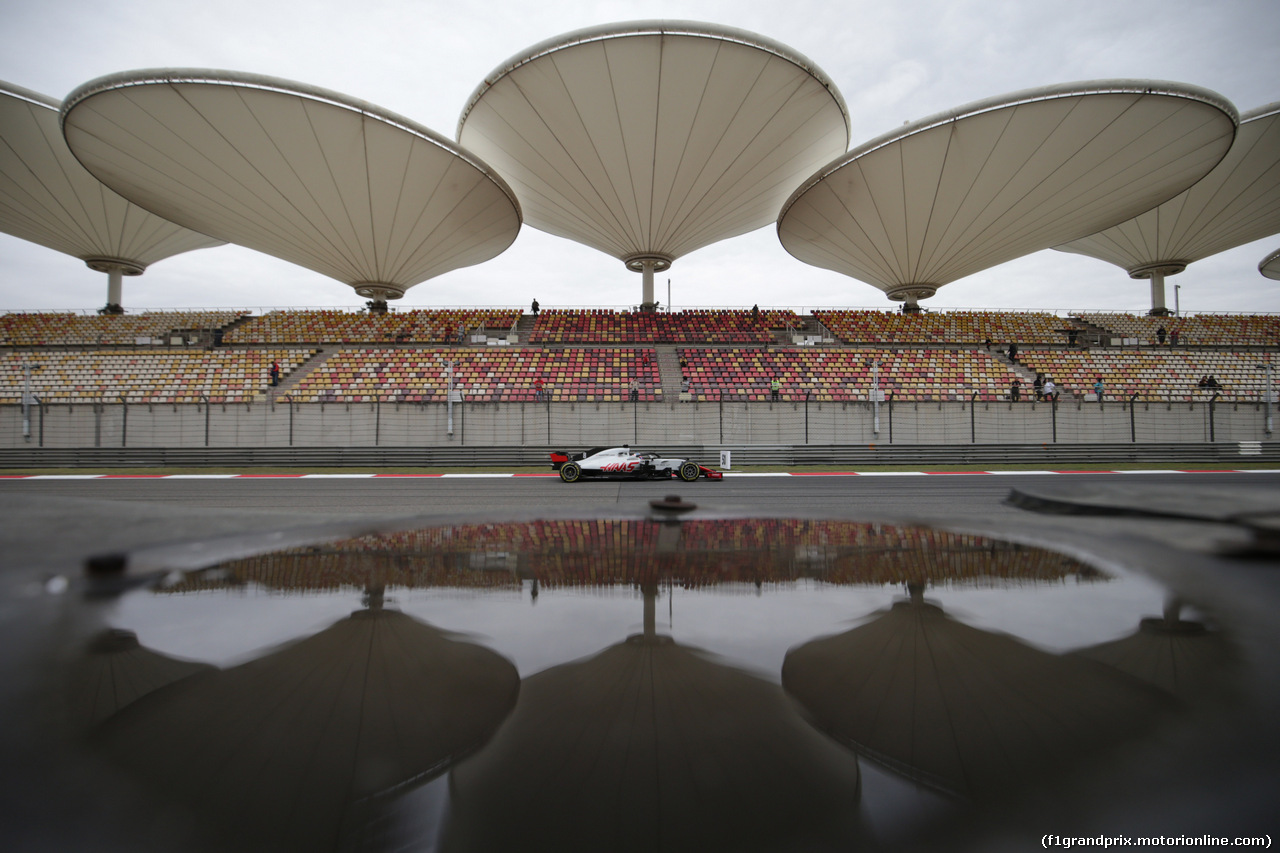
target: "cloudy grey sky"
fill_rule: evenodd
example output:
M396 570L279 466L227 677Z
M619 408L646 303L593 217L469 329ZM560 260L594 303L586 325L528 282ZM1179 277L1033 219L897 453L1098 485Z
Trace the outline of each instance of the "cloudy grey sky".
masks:
M639 19L694 20L736 27L766 35L809 57L836 83L850 107L854 146L903 124L964 103L1029 87L1102 78L1152 78L1193 84L1218 91L1244 112L1280 99L1280 6L1273 0L908 0L657 0L653 2L529 0L208 0L188 5L156 0L19 0L0 6L0 79L59 99L88 79L119 71L161 67L199 67L254 72L317 85L378 104L452 137L465 100L490 70L539 41L583 27ZM399 306L525 306L536 296L544 307L622 307L639 302L641 279L612 257L525 226L512 248L490 261L412 287ZM684 256L657 278L656 298L675 307L894 307L879 290L851 278L807 266L783 251L772 225ZM362 306L364 301L342 283L247 249L227 245L171 258L124 282L125 308ZM1047 250L949 284L923 305L954 308L1147 310L1150 286L1101 261ZM0 233L0 309L93 309L106 302L106 278L68 256ZM1200 261L1167 281L1167 301L1187 311L1280 311L1280 283L1262 278L1256 265L1280 244L1279 235Z

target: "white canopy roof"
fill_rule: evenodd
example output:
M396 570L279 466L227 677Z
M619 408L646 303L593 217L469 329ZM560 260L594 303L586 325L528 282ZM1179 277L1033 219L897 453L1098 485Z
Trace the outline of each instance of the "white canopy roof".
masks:
M1236 122L1235 107L1216 93L1180 84L1119 80L1044 87L985 100L910 124L862 145L815 174L788 200L778 221L778 236L788 252L805 262L852 276L887 291L891 298L913 300L932 295L938 287L984 269L1083 236L1146 211L1191 186L1217 164L1232 143Z
M1262 275L1268 278L1280 280L1280 250L1276 250L1264 258L1259 265L1259 270Z
M113 192L82 167L65 144L59 125L58 100L0 81L0 230L80 259L101 272L111 265L128 274L140 274L148 265L185 251L221 245L223 241L184 228L147 212Z
M89 82L69 95L62 112L66 142L82 163L105 183L139 205L195 229L285 259L351 285L363 296L379 299L399 298L408 287L445 272L489 260L512 245L521 224L516 196L485 164L435 132L373 105L311 86L254 75L208 70L150 70L113 75Z
M1116 226L1055 248L1104 260L1125 269L1134 278L1148 278L1156 271L1166 275L1180 272L1190 263L1280 232L1280 101L1242 114L1233 146L1219 164L1202 180L1184 192L1149 211Z
M515 188L529 225L601 250L639 269L641 260L656 261L660 270L676 258L712 243L767 225L799 181L848 147L848 111L836 87L811 61L783 46L754 34L703 23L646 21L581 30L538 45L498 67L471 96L458 123L458 141L491 163Z

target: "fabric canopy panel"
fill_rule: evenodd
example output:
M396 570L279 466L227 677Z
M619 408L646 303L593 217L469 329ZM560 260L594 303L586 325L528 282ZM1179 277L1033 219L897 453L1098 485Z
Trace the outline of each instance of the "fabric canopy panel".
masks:
M224 242L183 227L149 213L113 192L80 165L66 145L59 126L59 101L0 81L0 231L84 260L97 271L107 271L107 266L119 266L125 274L138 275L150 264L187 251L220 245Z
M471 97L458 124L458 141L490 162L516 189L529 225L598 249L639 269L641 260L657 261L660 270L681 256L712 243L762 227L775 219L781 204L804 177L848 148L848 111L836 87L809 60L758 35L700 23L638 22L580 31L541 44L495 69Z
M399 298L407 288L442 273L488 260L512 245L521 224L520 210L510 189L480 161L435 132L372 105L331 92L271 78L225 72L168 70L132 72L88 82L69 96L63 110L64 134L74 154L102 181L141 206L193 228L300 265L353 286L363 296L379 299Z
M1142 81L1103 81L1036 89L979 102L917 122L866 143L811 177L786 203L778 220L778 235L786 250L802 261L868 282L895 299L911 301L932 295L938 287L990 267L1097 231L1155 207L1195 183L1220 161L1232 143L1237 119L1235 108L1218 94L1183 85Z
M1100 259L1124 268L1134 278L1149 278L1154 270L1174 275L1190 263L1280 232L1280 101L1243 114L1233 145L1218 165L1200 182L1154 209L1108 229L1054 248Z

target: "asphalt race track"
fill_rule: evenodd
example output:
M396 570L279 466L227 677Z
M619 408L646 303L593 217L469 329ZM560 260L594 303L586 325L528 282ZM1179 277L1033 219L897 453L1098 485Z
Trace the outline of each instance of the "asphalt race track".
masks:
M93 554L209 537L346 521L377 521L424 515L481 516L543 512L558 514L607 510L642 511L650 501L675 494L703 509L757 515L834 513L849 518L920 520L937 519L1008 526L1035 515L1004 503L1012 489L1050 489L1080 485L1142 487L1189 495L1226 488L1248 493L1280 495L1280 470L1236 473L960 474L920 476L742 476L718 482L583 482L568 485L550 477L397 477L372 479L271 477L224 479L98 479L0 480L0 510L5 520L0 535L0 567L68 571Z

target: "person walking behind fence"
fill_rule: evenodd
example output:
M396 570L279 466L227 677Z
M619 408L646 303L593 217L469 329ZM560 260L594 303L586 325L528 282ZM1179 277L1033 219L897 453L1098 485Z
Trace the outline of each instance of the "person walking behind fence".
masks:
M1015 377L1012 381L1010 387L1010 398L1012 402L1020 402L1021 382L1019 378Z
M542 401L544 398L544 384L540 376L534 379L535 401Z
M273 361L270 368L270 384L274 387L279 385L280 370L278 362Z
M538 315L540 308L537 298L534 298L531 305L531 309L535 319Z
M1034 399L1036 402L1043 400L1043 392L1044 378L1042 373L1037 372L1032 384L1033 385Z
M640 387L640 382L638 378L634 378L629 384L629 397L632 402L638 402Z
M770 383L771 393L771 400L776 401L780 400L780 392L782 385L780 378L775 376Z
M1042 386L1043 398L1046 401L1051 402L1056 400L1056 386L1051 378L1046 378Z
M1156 330L1156 335L1159 345L1163 346L1166 340L1167 332L1163 325Z
M1098 376L1093 386L1094 391L1097 397L1098 402L1103 402L1104 398L1104 383L1102 377Z
M1008 347L1007 355L1010 360L1015 360L1017 356L1018 350L1018 346L1016 342L1011 342Z

